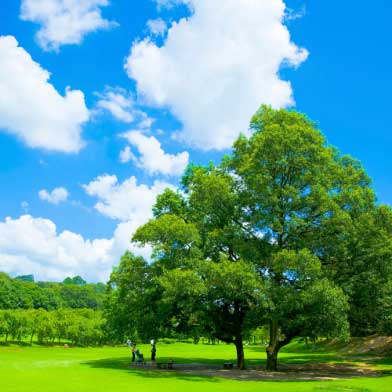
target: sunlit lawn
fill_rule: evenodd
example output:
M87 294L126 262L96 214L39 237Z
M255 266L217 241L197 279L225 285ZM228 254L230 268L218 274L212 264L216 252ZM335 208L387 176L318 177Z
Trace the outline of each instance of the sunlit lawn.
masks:
M387 359L371 361L375 366L385 371L385 376L374 378L359 378L335 381L237 381L214 377L181 374L174 371L160 372L129 368L130 354L128 348L92 348L34 347L10 345L0 347L0 392L62 392L89 391L93 392L168 391L202 392L217 391L360 391L392 391L392 360ZM171 357L175 363L186 363L194 362L216 364L235 360L235 351L233 346L223 344L217 345L188 344L184 343L166 344L160 343L157 347L157 358L161 361L169 361ZM297 352L283 352L280 356L283 363L315 362L338 361L343 360L332 353L297 350ZM264 349L259 346L248 346L245 353L249 364L264 364ZM141 346L140 350L148 356L149 346Z

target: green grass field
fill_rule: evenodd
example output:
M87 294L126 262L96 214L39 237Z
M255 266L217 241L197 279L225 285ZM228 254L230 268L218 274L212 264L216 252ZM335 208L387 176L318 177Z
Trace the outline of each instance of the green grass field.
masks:
M370 360L373 367L384 371L383 377L346 379L334 381L239 381L220 378L181 374L174 371L166 371L160 372L129 368L130 356L128 348L75 348L28 346L0 346L0 392L70 392L81 391L85 392L174 391L198 392L221 391L242 391L246 392L261 391L316 391L320 392L375 391L392 391L392 360L375 358ZM157 345L158 360L163 361L172 358L177 363L192 363L221 364L229 360L234 360L234 347L227 345L198 345L182 343L162 344ZM282 363L328 362L343 361L333 353L323 352L312 352L293 346L279 355ZM249 364L262 364L264 360L264 352L260 346L247 346L246 355ZM141 346L141 351L148 354L149 346Z

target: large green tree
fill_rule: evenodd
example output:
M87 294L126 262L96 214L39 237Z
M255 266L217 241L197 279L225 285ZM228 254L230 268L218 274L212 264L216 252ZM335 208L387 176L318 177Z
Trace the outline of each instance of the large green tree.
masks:
M276 370L279 350L295 337L342 336L348 333L348 316L353 325L363 330L367 327L389 329L391 317L382 308L391 309L391 213L388 207L378 207L368 177L359 162L341 154L327 142L316 125L301 113L262 106L251 120L251 137L242 136L235 142L232 154L225 157L220 165L203 167L190 165L183 176L181 192L166 191L159 196L153 210L154 218L138 229L133 238L136 243L153 246L154 285L159 288L159 296L155 298L157 309L164 309L159 318L166 326L189 333L204 333L236 344L239 368L244 368L242 339L250 327L268 326L270 337L267 349L267 369ZM362 325L358 313L363 305L372 321L366 326Z
M304 115L293 111L277 110L262 106L252 119L251 126L253 133L250 138L241 137L235 142L232 156L226 158L224 165L236 181L243 218L242 225L255 237L259 237L261 242L268 241L270 254L252 259L260 265L260 270L271 286L272 293L276 291L277 295L271 295L272 305L269 315L270 341L267 350L267 367L275 370L277 354L280 348L294 337L306 333L317 318L327 311L330 322L322 324L317 334L342 333L346 330L344 297L341 290L334 286L327 265L321 268L327 257L326 251L329 244L346 235L353 223L354 216L374 208L375 198L368 178L360 164L352 158L340 155L336 149L328 145L324 137L313 122ZM304 306L303 311L298 312L293 305L302 292L310 290L302 285L313 281L311 290L317 290L316 301L312 307ZM312 255L315 265L320 264L320 271L318 275L309 276L304 280L299 279L298 269L304 261L303 255L307 252ZM285 261L289 255L296 255L290 262ZM275 262L282 258L284 267ZM328 297L322 294L328 292Z

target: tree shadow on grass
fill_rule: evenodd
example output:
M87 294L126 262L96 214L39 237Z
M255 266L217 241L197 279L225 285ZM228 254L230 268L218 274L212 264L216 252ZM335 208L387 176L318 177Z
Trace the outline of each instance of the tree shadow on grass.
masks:
M131 375L148 379L156 379L165 380L172 379L196 382L208 382L215 383L230 379L248 381L286 382L311 381L325 380L325 378L344 379L363 377L377 377L390 375L390 371L376 371L359 366L355 361L336 361L336 358L330 357L326 358L302 355L286 358L280 364L278 373L261 371L260 360L249 360L247 364L248 370L242 371L235 369L231 371L223 371L223 363L227 362L227 359L183 358L178 357L168 358L159 358L158 361L163 363L170 362L173 358L174 369L157 369L155 365L150 362L145 366L131 365L129 356L86 361L81 364L98 369L111 369L126 372ZM389 365L388 361L383 363ZM324 362L319 359L324 358Z
M339 362L345 360L344 356L339 356L334 353L316 352L294 352L283 350L278 354L278 362L285 363L295 363L318 362L324 362L322 363L331 362ZM256 347L247 347L247 351L260 353L263 357L257 360L258 364L266 364L266 353L261 351Z
M218 382L222 381L220 378L194 374L184 374L176 371L176 369L170 370L158 370L150 366L143 367L145 366L136 367L134 364L131 368L130 357L123 357L119 358L107 358L82 362L82 365L86 365L98 369L111 369L123 371L136 376L152 379L175 379L196 382ZM178 358L173 358L174 363L184 363ZM165 362L162 358L160 361Z
M3 347L17 346L22 347L29 347L32 345L28 342L10 341L10 340L6 342L0 342L0 346Z
M362 365L391 366L391 369L382 369L381 371L384 375L388 375L392 374L392 358L373 355L367 353L363 354L352 355L348 354L338 355L334 353L329 354L321 353L301 353L301 354L279 357L279 363L286 365L317 364L331 364L335 363L343 365L345 364L353 367L359 367Z
M283 356L279 359L279 362L289 365L290 364L295 364L316 363L322 363L351 362L342 357L330 355L316 354L312 354L308 355L304 354L297 355Z
M392 358L390 357L388 358L371 358L367 361L378 365L388 365L392 366Z

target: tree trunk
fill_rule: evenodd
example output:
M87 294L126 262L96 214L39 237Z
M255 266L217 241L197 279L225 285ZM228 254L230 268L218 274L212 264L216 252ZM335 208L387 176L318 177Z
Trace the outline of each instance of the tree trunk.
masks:
M273 371L277 371L277 362L279 350L286 345L290 343L294 336L297 336L294 334L290 334L292 335L285 336L283 340L279 340L279 331L278 322L275 320L270 320L270 337L269 344L266 350L267 355L267 359L266 370Z
M237 367L241 370L245 369L245 362L244 353L242 336L237 336L235 340L235 343L237 355Z
M278 350L274 347L268 346L266 350L267 354L267 359L266 370L271 371L277 371L277 366Z
M35 332L32 332L31 334L30 341L30 345L32 345L33 339Z
M266 370L273 371L277 371L277 360L279 348L278 343L278 324L276 320L271 320L270 323L270 335L269 344L267 348L266 347L267 359Z

